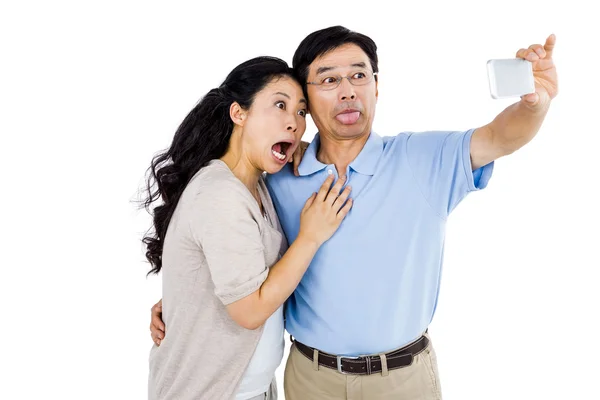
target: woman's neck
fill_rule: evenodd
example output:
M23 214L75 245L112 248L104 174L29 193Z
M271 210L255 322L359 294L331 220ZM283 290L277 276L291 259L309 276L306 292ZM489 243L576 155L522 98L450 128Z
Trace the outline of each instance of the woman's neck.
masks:
M227 152L220 158L229 168L232 172L248 189L255 198L260 206L261 204L260 197L258 191L258 181L262 173L262 172L254 167L246 158L242 156L241 152L237 151L231 146Z

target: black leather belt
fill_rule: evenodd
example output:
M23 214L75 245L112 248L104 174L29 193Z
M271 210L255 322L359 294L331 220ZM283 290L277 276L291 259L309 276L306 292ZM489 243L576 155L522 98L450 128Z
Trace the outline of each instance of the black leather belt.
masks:
M353 357L336 356L319 351L318 356L318 364L325 367L336 370L341 373L345 374L368 375L382 371L382 364L380 356L376 355L371 356ZM389 353L385 354L388 370L393 370L411 365L414 357L425 349L429 343L427 336L421 336L418 340L404 347ZM293 341L297 348L302 354L312 361L313 359L314 349L297 341Z

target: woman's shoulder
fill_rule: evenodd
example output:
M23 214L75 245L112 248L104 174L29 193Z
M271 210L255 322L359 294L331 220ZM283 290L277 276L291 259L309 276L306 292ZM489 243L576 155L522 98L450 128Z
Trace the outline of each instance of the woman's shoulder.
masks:
M246 208L254 200L247 189L231 171L227 165L222 161L217 159L211 161L197 173L191 179L186 190L187 197L194 200L195 203L200 202L207 206L212 205L222 208L226 206L230 207L236 205Z

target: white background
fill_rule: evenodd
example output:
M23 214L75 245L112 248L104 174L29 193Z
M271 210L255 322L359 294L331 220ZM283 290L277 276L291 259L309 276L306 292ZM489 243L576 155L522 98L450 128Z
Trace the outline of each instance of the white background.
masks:
M381 135L394 135L403 130L466 129L490 122L511 100L492 100L489 94L485 64L489 58L511 58L519 48L542 42L551 32L557 35L555 56L561 89L538 136L525 149L498 161L488 188L467 198L449 219L443 280L438 310L430 330L437 350L444 399L600 399L598 384L600 351L598 315L599 295L598 168L599 127L597 14L578 1L454 2L274 2L270 3L218 1L209 5L156 2L3 2L0 8L0 123L2 158L2 253L0 341L1 349L0 399L145 399L150 342L149 309L161 296L159 276L145 277L147 269L140 240L151 220L132 203L153 154L169 145L175 129L196 101L240 62L261 54L276 55L290 62L296 46L308 33L337 23L371 36L379 46L380 66L379 100L374 129ZM304 140L311 140L316 130L310 122ZM281 389L283 366L277 371Z

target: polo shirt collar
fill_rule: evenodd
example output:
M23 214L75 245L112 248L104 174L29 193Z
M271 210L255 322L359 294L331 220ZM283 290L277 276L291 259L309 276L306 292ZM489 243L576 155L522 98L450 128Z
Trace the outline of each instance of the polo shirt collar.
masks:
M383 151L383 139L372 131L363 148L355 160L350 163L350 168L364 175L373 175L377 164ZM327 167L327 164L320 162L317 158L317 154L320 142L320 135L317 133L305 152L298 169L300 176L305 176L310 175Z

